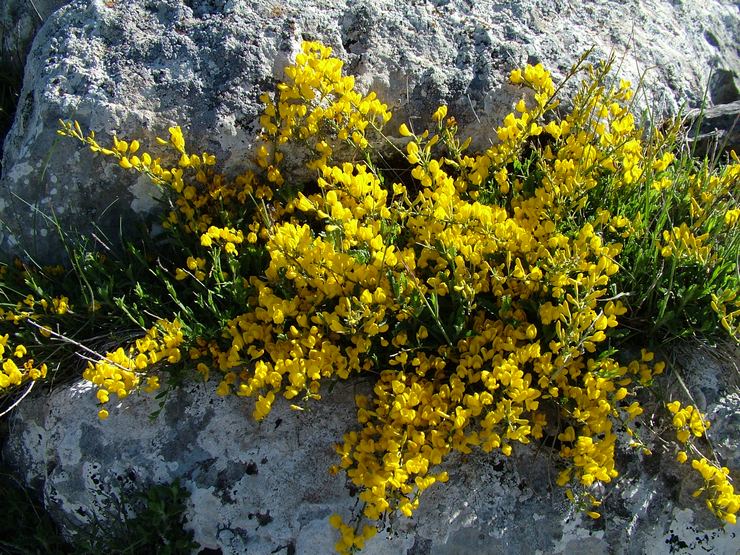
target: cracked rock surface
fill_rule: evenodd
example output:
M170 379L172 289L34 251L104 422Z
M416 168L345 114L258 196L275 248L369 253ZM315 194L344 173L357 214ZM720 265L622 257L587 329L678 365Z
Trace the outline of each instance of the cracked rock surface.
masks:
M147 417L160 407L151 395L131 395L114 408L108 421L97 421L96 397L90 385L82 382L24 401L13 414L5 457L26 482L40 489L47 509L70 537L81 524L116 517L109 504L122 490L178 480L191 494L185 519L201 547L219 550L225 555L293 552L299 554L331 553L336 536L327 519L335 512L348 517L357 501L343 475L330 476L329 468L339 460L333 449L344 433L357 427L353 395L367 390L367 383L349 381L340 383L302 413L291 410L286 402L277 402L272 412L260 425L251 419L252 403L236 397L218 398L211 384L190 384L167 395L160 416L152 421ZM623 447L618 456L619 478L604 489L603 517L595 521L576 512L554 482L557 471L549 445L516 445L513 458L479 453L452 456L443 464L450 476L449 483L436 485L422 496L420 507L412 519L397 517L385 522L385 529L370 541L363 553L420 555L485 554L608 554L736 554L740 546L736 526L724 527L690 494L700 485L688 465L679 465L648 429L642 432L654 454L647 457ZM706 353L693 352L680 355L690 362L680 371L700 408L711 421L710 436L720 460L737 474L739 458L740 399L737 368ZM670 395L678 395L682 389L669 378L665 385ZM664 423L653 421L650 427L669 438Z

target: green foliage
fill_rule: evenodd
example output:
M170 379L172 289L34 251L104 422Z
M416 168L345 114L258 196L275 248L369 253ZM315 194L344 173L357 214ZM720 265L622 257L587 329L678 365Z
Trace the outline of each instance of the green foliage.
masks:
M737 330L718 308L714 298L722 297L736 308L735 295L740 289L740 276L738 272L738 254L740 250L740 235L736 224L726 225L735 216L740 199L736 166L712 167L709 162L693 159L690 153L677 145L679 130L675 128L665 137L657 141L664 153L676 153L677 157L667 169L649 173L641 187L625 192L616 191L610 182L604 183L595 198L600 200L599 205L589 207L594 212L604 208L630 222L629 232L622 236L624 246L620 256L621 271L614 278L614 290L622 293L630 312L624 323L634 334L647 334L657 343L688 337L721 338L728 332L738 340ZM672 231L685 222L689 222L704 249L692 247L678 241Z
M118 508L117 514L110 514L105 522L92 525L81 531L75 539L75 553L91 555L105 553L120 555L176 555L190 552L200 546L193 539L193 532L184 530L185 521L184 515L189 494L177 480L170 484L153 485L142 492L127 493L119 499L117 497L111 505ZM133 510L135 517L127 517Z
M2 467L0 471L0 499L2 499L3 517L0 521L0 552L9 555L37 555L72 553L71 548L66 543L55 525L33 493L22 484L9 469Z

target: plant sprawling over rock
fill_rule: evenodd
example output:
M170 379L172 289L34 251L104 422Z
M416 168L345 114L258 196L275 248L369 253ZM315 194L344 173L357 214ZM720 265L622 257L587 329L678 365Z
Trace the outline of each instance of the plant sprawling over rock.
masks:
M649 387L666 366L644 347L636 358L620 347L638 331L673 337L723 328L740 340L738 160L718 169L675 153L676 127L663 131L638 127L630 110L633 93L630 82L611 83L610 64L576 66L586 76L567 114L558 116L553 80L540 64L511 72L511 83L521 86L522 96L484 152L472 152L443 105L432 116L432 130L413 130L403 123L396 138L383 131L392 114L374 93L360 94L328 47L306 41L274 95L265 94L255 171L229 179L217 173L213 155L189 151L180 127L171 127L165 144L175 156L159 158L120 138L105 147L75 122L63 122L60 132L152 179L168 205L160 257L135 251L152 271L144 278L118 261L96 255L76 259L77 274L83 277L77 304L38 285L49 271L8 266L3 290L10 301L1 314L8 332L0 338L4 390L46 376L47 367L30 354L53 339L73 337L64 322L124 315L142 327L142 333L101 355L85 347L89 362L83 376L97 385L101 418L108 418L112 394L121 398L138 389L156 390L163 375L174 384L193 366L202 378L216 382L218 394L254 397L254 418L264 419L280 394L302 411L310 400L320 398L322 383L357 377L371 381L373 394L356 396L358 429L345 434L336 467L358 487L362 507L345 520L336 514L330 521L340 532L336 550L349 553L377 531L375 523L394 511L410 517L427 488L448 478L440 466L451 451L498 450L508 456L516 443L558 442L562 469L557 480L571 500L598 519L596 486L616 479L615 446L623 431L637 448L646 450L633 423L644 412L636 394ZM704 457L697 447L709 424L696 407L674 400L664 405L676 431L676 459L695 468L705 484L697 493L718 518L734 524L740 501L716 456ZM304 184L289 172L285 161L298 152L307 153L306 166L317 178ZM91 276L119 271L135 286L127 297ZM32 290L19 299L13 279Z

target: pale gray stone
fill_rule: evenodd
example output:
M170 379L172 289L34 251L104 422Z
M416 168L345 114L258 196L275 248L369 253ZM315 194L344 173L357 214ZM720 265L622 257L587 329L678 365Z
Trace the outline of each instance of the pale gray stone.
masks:
M650 107L653 119L677 111L680 105L699 106L712 71L733 72L740 66L737 39L740 29L737 3L730 0L683 1L667 0L601 0L592 2L524 0L442 0L422 2L331 0L217 0L182 2L175 0L132 0L125 2L76 0L50 16L36 37L28 62L17 115L5 145L0 192L0 220L10 228L0 231L0 253L27 250L41 260L61 258L54 218L66 234L78 230L86 235L96 226L115 237L122 220L125 233L133 233L154 207L153 190L146 190L135 176L110 165L55 134L58 118L77 118L83 127L95 130L101 138L113 133L148 140L165 135L170 124L181 123L195 151L206 149L217 154L227 173L245 168L255 138L260 92L271 89L305 38L332 45L362 90L374 89L396 114L390 129L409 119L418 130L437 106L446 102L466 133L483 145L496 134L492 131L522 92L505 84L509 71L527 62L543 62L559 80L582 53L593 45L595 60L616 54L619 75L643 86L635 107ZM721 80L717 95L727 97L727 81Z
M151 396L134 394L117 405L106 422L97 421L95 396L90 384L79 383L59 389L49 396L28 399L14 412L4 456L26 481L41 489L47 510L71 537L79 525L111 517L109 502L123 489L179 480L191 495L185 519L200 545L229 554L263 555L292 547L297 555L329 554L337 537L327 520L333 512L347 516L357 504L343 475L330 476L328 469L339 460L333 449L347 430L356 429L354 394L367 391L366 383L342 382L303 412L292 411L282 399L262 423L252 421L250 400L216 397L213 384L189 384L168 395L158 419L147 419L159 406ZM368 555L536 554L691 554L700 552L735 555L740 546L735 526L723 527L691 493L700 485L693 470L674 461L674 451L662 451L663 442L643 427L642 434L655 453L646 457L625 447L630 438L624 437L618 456L619 479L606 487L602 519L595 521L574 511L554 482L557 472L549 445L517 446L510 460L498 454L453 455L444 465L451 477L448 483L434 486L422 496L420 508L412 519L393 517L363 551ZM720 361L709 353L691 351L679 355L684 362L679 373L701 409L712 420L711 437L716 454L736 473L740 450L737 432L740 421L736 358ZM663 390L685 402L685 392L674 376L662 383ZM671 432L654 419L651 425L670 440Z

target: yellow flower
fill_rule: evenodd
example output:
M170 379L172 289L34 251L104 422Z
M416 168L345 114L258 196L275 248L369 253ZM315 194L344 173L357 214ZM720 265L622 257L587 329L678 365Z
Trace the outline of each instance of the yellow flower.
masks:
M636 401L624 409L628 414L630 419L634 419L637 416L643 413L644 411L637 401Z
M179 151L184 154L185 152L185 143L181 128L179 126L169 127L170 139L170 143Z
M447 106L445 105L441 105L435 112L432 116L432 120L441 123L444 118L446 117L447 113Z
M399 127L399 134L403 137L407 137L412 136L412 133L404 122Z
M224 381L221 381L218 386L216 390L217 395L221 396L225 396L229 395L230 391L229 385Z
M740 219L740 209L731 209L726 212L724 216L724 221L727 226L734 226Z
M147 378L147 382L144 391L148 393L152 393L160 388L159 377L154 376Z

